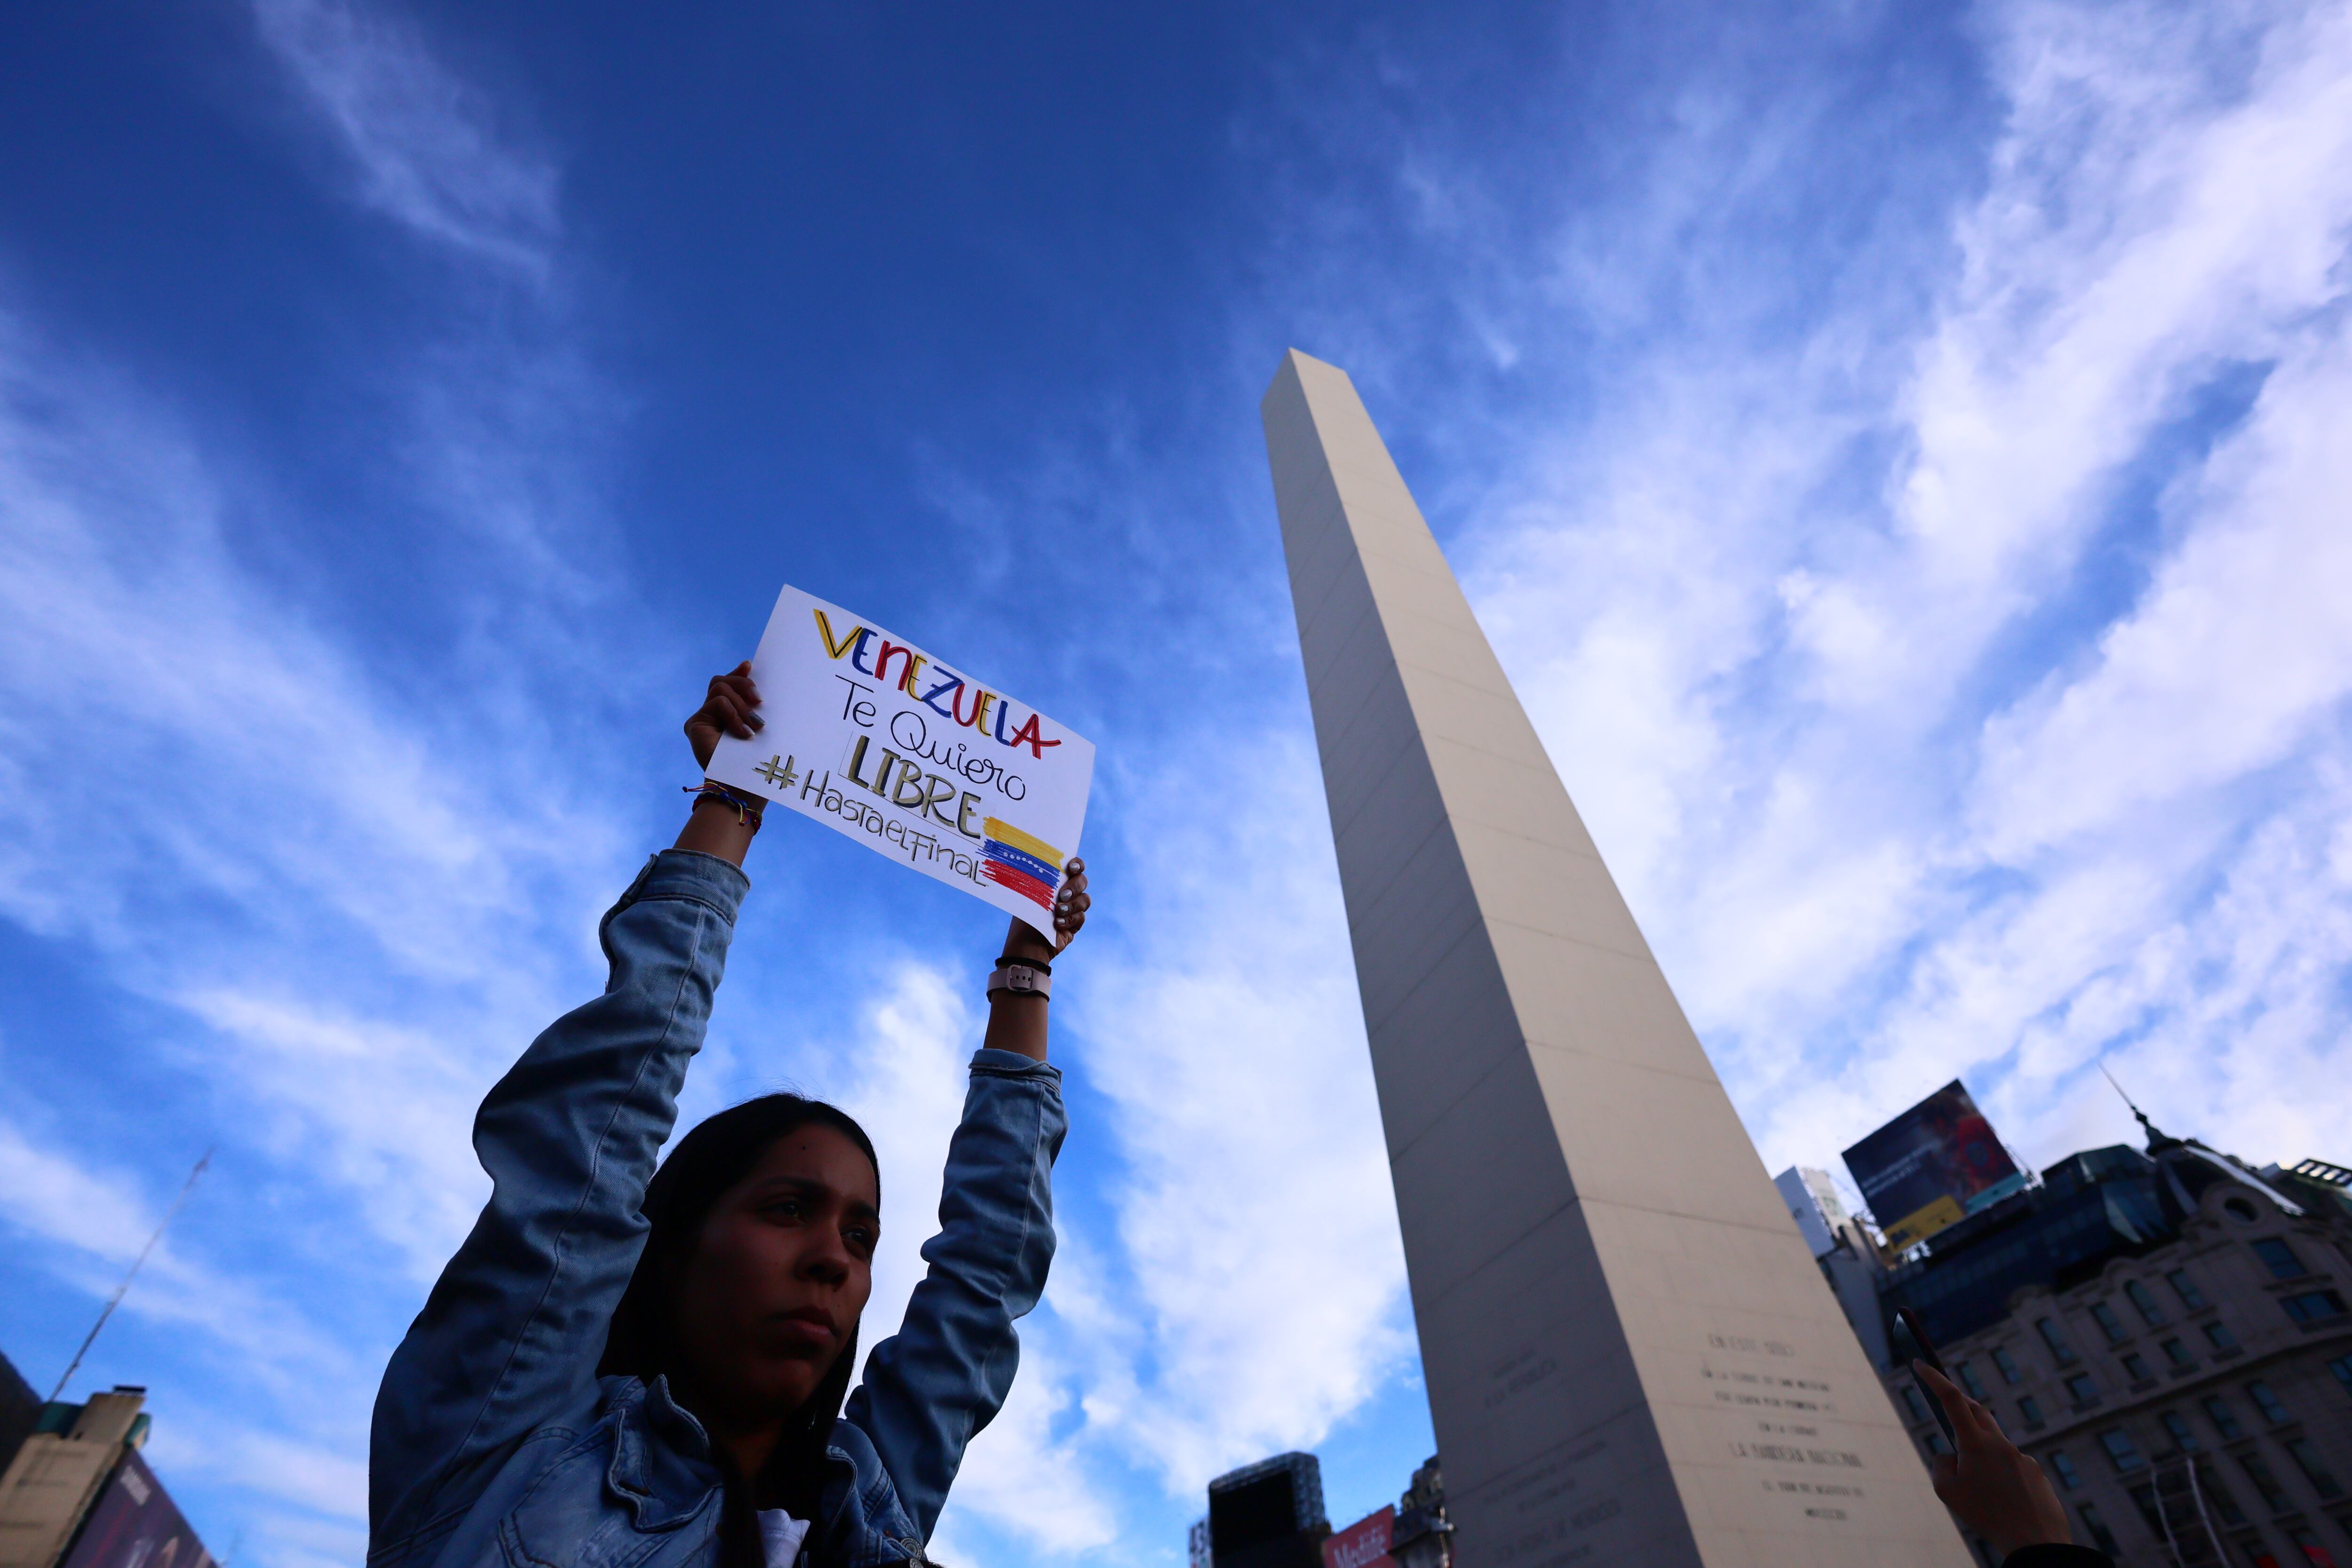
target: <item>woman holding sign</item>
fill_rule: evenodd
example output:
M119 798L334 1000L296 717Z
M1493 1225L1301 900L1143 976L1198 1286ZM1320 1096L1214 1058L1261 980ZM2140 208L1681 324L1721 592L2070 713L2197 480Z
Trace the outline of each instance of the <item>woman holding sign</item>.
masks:
M1018 1361L1013 1321L1037 1302L1054 1248L1049 1173L1066 1127L1056 1070L1045 1064L1050 963L1083 926L1089 902L1081 862L1072 859L1045 937L1015 920L990 986L991 1016L944 1175L940 1232L922 1248L929 1268L896 1335L873 1347L857 1391L848 1393L882 1212L880 1177L866 1134L840 1110L793 1095L769 1095L718 1114L688 1131L656 1171L688 1061L700 1045L747 880L739 868L760 823L760 804L707 784L674 847L655 857L602 922L611 976L604 995L551 1025L483 1102L474 1141L495 1193L389 1364L375 1409L371 1457L371 1568L485 1568L496 1564L852 1568L919 1562L971 1436L1001 1408ZM722 733L748 739L761 724L748 665L717 679L686 730L702 766Z

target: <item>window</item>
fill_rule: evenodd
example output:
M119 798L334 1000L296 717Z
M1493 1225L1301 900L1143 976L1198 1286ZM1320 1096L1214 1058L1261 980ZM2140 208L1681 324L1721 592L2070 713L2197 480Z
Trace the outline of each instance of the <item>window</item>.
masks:
M2160 1415L2161 1422L2178 1447L2185 1452L2197 1450L2198 1446L2193 1432L2185 1417L2176 1411L2167 1411Z
M2278 1559L2271 1552L2266 1545L2258 1540L2245 1540L2239 1542L2253 1568L2281 1568Z
M2334 1374L2347 1394L2352 1394L2352 1356L2346 1356L2327 1363L2328 1370Z
M2097 1549L2112 1557L2119 1553L2119 1544L2095 1505L2087 1501L2077 1506L2080 1515Z
M2038 1319L2035 1326L2040 1336L2058 1363L2063 1365L2073 1363L2076 1358L2065 1342L2057 1324L2050 1318Z
M1955 1368L1959 1384L1969 1395L1980 1401L1988 1398L1986 1389L1970 1361L1965 1360L1957 1363Z
M2281 1303L2289 1317L2298 1322L2314 1322L2343 1316L2347 1311L2344 1299L2336 1290L2315 1290L2282 1298Z
M2154 1293L2142 1282L2135 1280L2127 1283L2125 1288L2126 1294L2140 1317L2150 1326L2161 1326L2167 1320Z
M2258 1455L2249 1453L2240 1457L2240 1464L2262 1498L2266 1508L2274 1514L2288 1511L2290 1505L2289 1499L2266 1464Z
M2242 1429L2226 1402L2218 1397L2207 1397L2201 1402L2203 1410L2224 1442L2231 1441L2242 1436Z
M2332 1557L2312 1531L2299 1528L2289 1528L2287 1534L2305 1560L2306 1568L2335 1568Z
M2099 1397L2094 1380L2086 1373L2077 1373L2064 1380L2064 1388L2071 1401L2077 1407L2096 1403Z
M2082 1484L2080 1472L2069 1456L2063 1450L2053 1450L2049 1456L2051 1468L2064 1489L2078 1489Z
M2291 1418L2289 1411L2266 1382L2257 1381L2245 1385L2247 1394L2252 1397L2265 1420L2273 1425L2284 1423Z
M2130 1497L2139 1511L2149 1532L2159 1539L2164 1539L2167 1534L2166 1523L2154 1484L2142 1484L2129 1489Z
M2202 1459L2194 1464L2199 1494L2218 1515L2225 1525L2233 1528L2243 1526L2249 1521L2210 1465Z
M2143 1356L2137 1352L2128 1352L2122 1357L2122 1363L2129 1378L2136 1384L2152 1380L2153 1373Z
M2283 1279L2303 1277L2308 1271L2287 1242L2282 1238L2258 1238L2250 1244L2274 1278Z
M1950 1447L1939 1430L1931 1430L1923 1435L1923 1445L1930 1456L1948 1454L1951 1452Z
M2217 1320L2203 1325L2203 1331L2210 1342L2216 1351L2234 1350L2237 1345L2234 1336L2225 1324Z
M2032 1395L2021 1396L2019 1403L2021 1413L2027 1426L2037 1428L2043 1425L2043 1415L2037 1400Z
M2090 1310L2092 1316L2110 1343L2116 1342L2126 1337L2126 1331L2121 1320L2106 1301L2093 1303Z
M2202 1310L2208 1304L2199 1289L2184 1270L2178 1269L2168 1272L2166 1279L2187 1310L2193 1311Z
M2178 1338L2170 1338L2162 1342L2159 1347L2171 1364L2177 1367L2183 1367L2192 1364L2192 1358L2182 1341Z
M2012 1385L2021 1381L2021 1369L2005 1348L1995 1348L1990 1352L1991 1359L2006 1383Z
M2342 1487L2326 1466L2307 1437L2294 1436L2284 1439L2283 1445L2322 1500L2334 1500L2345 1495Z
M2119 1471L2130 1471L2142 1467L2144 1460L2128 1435L2120 1428L2111 1428L2099 1435L2099 1441Z
M1911 1420L1916 1423L1925 1424L1932 1420L1931 1414L1919 1389L1912 1384L1904 1384L1900 1391L1903 1401Z

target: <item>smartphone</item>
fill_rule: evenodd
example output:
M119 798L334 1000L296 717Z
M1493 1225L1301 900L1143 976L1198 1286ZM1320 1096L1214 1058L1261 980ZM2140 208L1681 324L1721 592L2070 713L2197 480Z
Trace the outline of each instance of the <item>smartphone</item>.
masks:
M1921 1362L1947 1378L1950 1376L1914 1310L1906 1307L1895 1309L1890 1348L1900 1364L1908 1367L1914 1361ZM1921 1392L1948 1443L1957 1451L1957 1433L1941 1400L1933 1390L1922 1387Z

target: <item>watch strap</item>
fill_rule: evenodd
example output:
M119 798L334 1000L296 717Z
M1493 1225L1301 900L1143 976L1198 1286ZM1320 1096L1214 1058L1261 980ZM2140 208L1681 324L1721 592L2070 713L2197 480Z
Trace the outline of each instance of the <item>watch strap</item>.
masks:
M991 974L987 989L991 996L1003 990L1017 995L1050 996L1051 971L1045 966L1016 961L1002 962Z

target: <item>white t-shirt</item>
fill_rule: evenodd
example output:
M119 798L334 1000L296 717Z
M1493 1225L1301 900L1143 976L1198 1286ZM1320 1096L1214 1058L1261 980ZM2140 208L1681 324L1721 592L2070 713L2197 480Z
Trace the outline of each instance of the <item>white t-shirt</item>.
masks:
M757 1517L762 1541L767 1568L793 1568L809 1528L809 1522L794 1519L783 1509L758 1510Z

